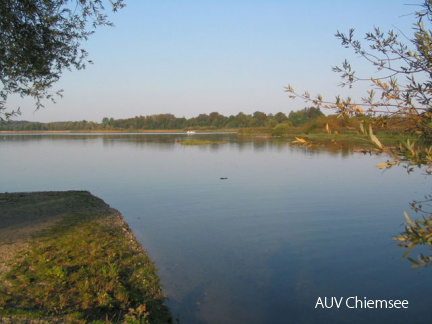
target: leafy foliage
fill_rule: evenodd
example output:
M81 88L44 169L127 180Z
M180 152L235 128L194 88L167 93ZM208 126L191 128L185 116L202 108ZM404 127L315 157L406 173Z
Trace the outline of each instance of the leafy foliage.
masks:
M311 107L295 112L291 112L288 118L282 111L275 114L268 114L258 111L253 114L245 114L241 112L236 115L232 115L227 117L216 112L208 114L201 114L194 118L177 117L172 114L162 114L143 116L136 116L133 118L123 119L103 118L102 123L98 123L86 121L40 123L34 122L12 121L8 123L0 124L0 130L11 131L49 131L72 130L174 130L191 128L196 129L204 128L209 129L234 128L267 127L275 127L280 124L284 126L303 125L320 117L324 116L319 109Z
M417 21L414 25L414 36L409 42L409 46L400 40L400 35L391 30L384 34L379 28L375 28L373 32L367 33L365 39L368 43L370 51L369 53L359 40L354 39L354 28L345 34L338 31L336 35L341 41L343 46L352 48L356 54L358 54L374 66L379 77L371 78L358 77L351 64L346 59L340 67L334 67L333 71L340 73L342 81L341 86L353 87L356 82L367 81L372 81L373 87L360 102L355 102L349 97L343 99L338 95L334 101L327 101L319 94L313 98L308 92L301 94L297 93L290 85L286 87L286 92L290 93L290 98L302 98L313 103L319 107L335 109L339 114L357 115L365 117L373 115L386 116L398 115L407 119L410 123L410 130L420 135L428 135L432 130L432 112L431 108L432 92L432 82L430 77L432 73L432 33L426 29L425 24L430 24L432 16L431 11L432 1L426 0L423 4L423 10L415 13Z
M398 245L407 249L403 256L406 257L414 247L418 245L432 246L432 219L429 213L424 213L422 220L417 220L414 222L410 219L407 213L405 211L405 215L407 222L405 225L405 231L395 238L398 242ZM428 265L432 262L432 256L427 256L420 254L417 258L417 260L409 257L408 259L413 263L413 267L415 268Z
M60 78L64 70L74 68L78 70L86 67L88 53L81 47L81 43L87 40L97 26L112 25L107 19L102 0L1 0L0 5L0 31L2 36L0 40L0 79L2 86L0 93L0 121L8 120L13 116L20 113L19 109L11 109L6 106L7 99L12 94L17 94L23 97L28 96L36 100L36 109L43 107L42 100L47 99L53 100L55 94L60 95L60 92L52 93L51 88ZM124 7L123 0L110 1L113 11Z
M358 76L351 64L346 59L340 67L334 67L333 71L339 73L342 81L341 86L353 87L357 82L372 81L372 86L365 97L358 102L349 97L343 98L338 96L333 100L324 100L320 94L313 97L307 91L302 94L295 91L290 85L286 86L286 91L292 99L300 98L312 103L318 107L333 109L341 116L357 116L364 120L360 125L361 131L375 147L377 151L385 153L393 160L378 164L379 168L390 168L396 165L403 165L409 172L413 171L413 166L424 167L426 174L431 174L432 164L432 147L426 148L419 148L408 139L402 140L396 148L386 147L374 134L372 124L377 124L385 128L389 117L397 117L404 121L407 131L429 140L432 133L432 33L430 29L432 18L432 0L424 0L419 11L415 12L416 21L413 25L414 32L411 39L392 30L385 33L376 27L372 32L366 34L365 40L368 46L364 46L360 41L354 38L354 28L345 34L338 31L336 37L340 39L343 46L351 49L375 68L376 76L371 78L365 78ZM412 222L406 214L407 221L405 232L396 238L400 245L408 248L404 258L415 245L424 245L432 247L432 240L430 234L432 219L430 213L424 212L422 221ZM414 266L424 265L432 261L432 257L421 256L419 260Z
M311 120L312 120L324 115L321 111L320 108L310 107L309 108L305 108L296 112L293 111L289 113L288 120L288 121L292 123L293 126L298 126L304 124L305 124Z

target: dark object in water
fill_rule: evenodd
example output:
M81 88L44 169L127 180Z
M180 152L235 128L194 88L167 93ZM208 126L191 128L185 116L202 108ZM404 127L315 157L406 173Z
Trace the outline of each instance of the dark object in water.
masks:
M229 178L223 177L221 177L220 180L225 180Z

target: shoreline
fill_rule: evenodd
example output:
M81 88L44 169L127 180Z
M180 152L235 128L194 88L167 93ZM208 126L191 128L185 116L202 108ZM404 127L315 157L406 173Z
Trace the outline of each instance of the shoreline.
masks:
M136 131L118 130L75 130L77 131L71 130L59 130L57 131L0 131L0 134L6 134L4 133L15 134L21 134L19 133L27 134L31 134L36 133L34 134L45 133L49 134L52 133L54 134L59 133L70 133L74 134L87 133L168 133L166 134L175 133L186 133L186 131L182 130L172 130L168 131L164 130L140 130Z
M124 219L121 213L87 191L51 191L49 192L34 192L0 193L0 275L0 323L89 323L102 320L107 323L123 323L132 317L151 320L157 323L172 323L172 317L166 305L156 268Z
M187 130L181 129L176 130L62 130L44 131L46 130L38 131L34 130L30 131L18 131L0 130L0 134L44 134L42 133L51 134L59 134L66 133L75 134L98 133L107 133L120 134L124 133L129 134L152 133L163 134L187 134ZM238 133L238 129L224 129L220 130L196 130L196 134L203 133Z

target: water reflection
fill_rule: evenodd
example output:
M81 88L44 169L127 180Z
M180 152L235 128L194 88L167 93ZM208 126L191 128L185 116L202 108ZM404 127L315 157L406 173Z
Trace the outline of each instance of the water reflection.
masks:
M417 199L430 188L428 182L419 174L407 175L404 170L396 169L383 173L374 167L383 157L352 153L359 146L321 147L313 150L297 147L284 140L244 138L232 134L194 135L199 139L228 140L228 144L204 146L183 146L177 141L188 139L184 134L156 135L133 134L74 135L0 135L0 170L1 174L0 191L72 190L89 190L121 211L137 236L156 263L174 314L187 324L202 323L363 323L367 321L385 323L427 322L432 314L427 288L432 282L431 275L414 272L400 259L401 251L396 248L391 236L400 232L403 219L399 216L410 199ZM409 299L409 310L382 310L314 309L317 297L346 297L355 296L379 299Z
M339 155L343 157L350 157L358 149L364 146L365 142L360 140L358 141L339 140L335 143L328 141L324 141L317 147L305 149L291 144L293 138L250 137L246 136L238 137L236 133L204 133L192 135L188 135L184 133L80 133L4 133L0 135L0 141L19 141L23 142L34 141L56 141L60 140L69 141L79 141L83 143L102 140L103 145L107 147L114 147L119 145L132 144L138 147L150 147L168 149L172 149L176 146L183 140L187 140L193 138L197 138L215 141L227 141L227 146L241 150L252 148L256 152L263 152L269 149L292 150L298 150L309 156L316 156L324 153L329 154ZM217 151L221 145L210 145L209 149Z

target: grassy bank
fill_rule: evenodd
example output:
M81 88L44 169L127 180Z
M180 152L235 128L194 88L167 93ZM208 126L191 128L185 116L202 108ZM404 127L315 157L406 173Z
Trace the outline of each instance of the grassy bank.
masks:
M0 220L5 226L2 230L1 248L12 248L18 244L20 253L2 259L0 290L0 322L25 323L172 323L171 316L166 306L155 267L118 212L87 192L47 192L43 193L26 193L0 194Z

